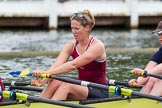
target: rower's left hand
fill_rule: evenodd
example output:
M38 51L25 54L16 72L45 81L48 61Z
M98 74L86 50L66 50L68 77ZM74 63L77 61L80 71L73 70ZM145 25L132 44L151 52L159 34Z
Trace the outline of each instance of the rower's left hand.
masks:
M135 79L131 79L128 83L129 86L136 87L137 85L137 80Z
M31 85L40 87L41 85L42 87L41 81L39 80L31 80Z

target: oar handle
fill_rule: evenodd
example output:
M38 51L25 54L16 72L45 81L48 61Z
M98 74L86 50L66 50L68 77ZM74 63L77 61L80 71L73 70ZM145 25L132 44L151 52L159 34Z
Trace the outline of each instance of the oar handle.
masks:
M162 79L162 75L160 74L153 74L146 72L148 71L142 70L141 70L137 75L133 69L132 71L130 72L139 76L146 77L148 76L153 77L160 79Z
M51 74L47 73L49 74L47 74L44 73L40 75L40 78L51 78Z
M135 70L131 70L131 73L139 76L146 77L146 75L147 71L143 71L143 70L138 71L138 73L135 72Z

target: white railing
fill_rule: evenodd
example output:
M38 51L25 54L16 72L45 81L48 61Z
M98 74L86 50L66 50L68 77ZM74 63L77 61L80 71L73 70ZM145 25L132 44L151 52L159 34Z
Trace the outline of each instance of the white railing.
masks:
M37 2L38 1L45 1L43 0L0 0L0 2L25 2L23 1L28 2L33 1L31 2L35 1Z
M0 17L45 17L49 17L49 27L52 28L57 28L58 20L58 16L63 17L67 17L71 16L74 12L83 10L84 9L88 9L96 16L100 16L104 15L109 16L130 16L130 26L133 27L138 27L139 20L139 16L141 15L145 16L162 15L162 2L159 0L64 0L66 2L61 2L59 1L64 1L62 0L0 0Z

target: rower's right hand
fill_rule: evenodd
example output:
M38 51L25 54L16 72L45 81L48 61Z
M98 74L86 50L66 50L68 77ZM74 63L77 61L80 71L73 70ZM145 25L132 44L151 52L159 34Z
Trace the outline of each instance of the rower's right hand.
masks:
M131 72L136 75L139 76L143 76L144 70L139 68L134 68Z
M47 72L40 70L36 70L32 72L34 73L32 75L35 77L40 77L42 75L40 74L45 74Z

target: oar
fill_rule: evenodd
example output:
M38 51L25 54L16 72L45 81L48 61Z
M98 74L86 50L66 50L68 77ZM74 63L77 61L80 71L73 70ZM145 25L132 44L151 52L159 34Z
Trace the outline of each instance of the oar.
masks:
M41 92L43 89L43 87L29 86L27 85L31 85L31 82L19 82L13 81L11 82L4 82L5 87L6 86L10 86L11 89L16 89L25 90L36 91ZM117 81L115 80L110 79L109 81L108 79L109 85L123 85L129 87L142 88L144 86L136 86L138 85L130 86L128 84L128 82Z
M142 85L138 85L135 83L134 82L132 86L128 85L128 82L119 81L110 79L108 81L109 85L122 85L128 87L141 88L144 86Z
M128 82L119 81L115 80L108 80L108 83L111 85L123 85L129 87L141 88L144 86L140 85L142 86L134 84L131 86L128 85ZM8 73L11 75L15 77L18 76L32 76L32 72L29 70L24 70L22 71L15 71Z
M88 106L77 104L73 104L68 102L60 101L53 100L49 99L42 98L34 96L30 96L26 94L22 93L19 93L11 91L0 91L0 95L5 96L3 97L8 98L12 99L10 98L17 100L29 101L27 100L33 101L45 103L52 104L56 105L69 107L80 108L95 108L93 107Z
M162 75L160 74L151 74L146 71L140 71L140 74L139 72L138 76L147 77L147 76L154 77L160 79L162 79ZM135 71L133 70L132 69L131 73L135 74Z
M121 88L117 86L109 86L101 84L94 83L86 81L82 81L74 79L63 77L57 77L52 75L46 74L42 74L41 77L45 76L43 77L46 78L50 78L58 80L65 82L79 85L84 86L94 87L96 88L108 90L108 92L113 93L117 95L132 96L139 96L141 97L150 99L155 100L162 101L162 97L156 96L151 95L147 94L140 93L132 90L131 89Z
M39 81L38 83L35 83L37 84L33 86L33 84L31 87L31 81L25 82L16 82L18 81L7 82L3 81L3 83L5 86L9 86L10 91L12 89L16 89L25 90L34 91L41 92L43 89L43 87L40 87Z
M18 82L14 81L10 82L4 82L3 80L4 85L7 86L24 86L31 85L31 82Z
M5 99L4 102L0 102L0 106L4 106L11 105L20 104L24 102L20 101L20 102L16 100L14 101L10 101L9 99Z
M121 88L117 86L109 86L95 83L84 81L82 81L74 79L63 77L58 77L57 75L57 77L53 75L47 74L41 74L40 77L43 78L50 78L58 80L65 82L66 82L79 85L84 86L86 86L98 88L107 90L111 93L115 93L117 95L132 96L138 96L154 100L162 101L162 97L155 96L147 94L140 93L132 90L131 89ZM25 75L30 75L25 73L24 75L27 74ZM18 74L17 76L19 76Z
M110 79L111 80L108 80L109 85L123 85L128 87L132 87L141 88L144 86L138 86L135 84L131 86L128 85L128 82L119 81ZM7 86L24 86L31 85L31 82L19 82L15 81L9 82L4 82L3 80L4 85ZM35 85L38 86L39 86L39 84ZM65 77L65 76L64 75L64 77ZM67 77L68 77L68 76L67 75Z
M29 86L11 86L10 85L9 90L15 89L22 90L34 91L38 92L42 92L44 88L43 87Z
M29 71L31 70L25 70L21 71L15 71L9 72L9 74L15 77L20 76L32 76L32 72Z
M31 82L32 81L24 82L16 82L18 81L7 82L3 81L4 85L7 86L23 86L32 85ZM36 84L32 86L40 86L40 84L37 80L35 83Z

